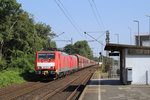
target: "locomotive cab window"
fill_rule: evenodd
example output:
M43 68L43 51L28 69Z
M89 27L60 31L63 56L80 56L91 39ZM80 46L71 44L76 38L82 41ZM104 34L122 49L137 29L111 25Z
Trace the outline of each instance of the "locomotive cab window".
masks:
M38 55L38 59L55 59L55 53L39 53Z

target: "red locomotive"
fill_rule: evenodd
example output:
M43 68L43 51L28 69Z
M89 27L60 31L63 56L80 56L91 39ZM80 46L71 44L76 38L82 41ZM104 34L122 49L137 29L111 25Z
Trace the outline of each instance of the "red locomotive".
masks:
M69 55L63 52L57 51L38 51L36 55L36 59L35 64L36 74L40 75L45 77L46 76L53 78L54 77L58 77L58 76L60 77L74 71L76 71L83 68L88 67L92 65L94 65L97 63L89 59L76 54L77 55Z

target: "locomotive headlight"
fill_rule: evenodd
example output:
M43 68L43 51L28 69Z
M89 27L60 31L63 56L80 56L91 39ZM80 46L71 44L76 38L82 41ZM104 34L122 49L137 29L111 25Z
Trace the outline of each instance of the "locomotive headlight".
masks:
M39 66L38 65L38 69L41 69L43 67Z
M54 66L49 67L52 69L53 69L56 67Z

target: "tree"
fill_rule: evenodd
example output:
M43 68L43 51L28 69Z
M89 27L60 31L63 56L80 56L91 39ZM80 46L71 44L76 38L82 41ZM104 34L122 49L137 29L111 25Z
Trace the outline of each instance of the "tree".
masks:
M9 41L12 37L12 33L11 35L12 29L17 20L17 16L21 13L22 10L20 9L21 5L16 2L16 0L0 0L0 45L1 43L0 50L0 60L2 59L3 55L3 48L6 42Z
M51 40L50 38L56 34L52 32L51 33L51 28L50 26L43 23L41 23L35 24L34 20L32 16L32 15L25 11L20 8L21 6L20 4L15 1L17 0L0 0L0 59L0 69L2 69L4 68L1 68L1 65L4 65L13 63L13 61L14 59L16 63L19 59L20 57L21 61L27 60L27 63L30 54L32 58L34 54L37 50L50 50L48 49L52 47L56 48L56 44L55 42L51 42ZM26 56L26 59L23 59L23 57L25 58ZM3 63L2 60L2 56L3 58Z
M87 41L79 41L77 42L73 45L71 45L71 44L64 47L64 51L68 53L74 54L78 54L82 56L86 57L90 59L93 59L93 53L90 47L89 46Z
M52 48L56 48L56 43L55 42L51 42L51 37L52 39L54 35L55 37L55 33L51 32L51 27L50 26L43 23L39 23L35 25L36 32L38 37L42 39L43 40L42 45L43 43L43 49L41 50L50 50Z
M67 52L68 54L72 54L76 51L74 51L74 46L71 44L69 44L64 47L64 52Z
M92 57L93 59L93 53L90 47L89 46L87 41L79 41L74 44L75 53L81 54L80 55L91 59Z
M33 37L34 31L34 22L32 18L29 18L29 14L27 12L23 11L21 11L23 12L19 14L17 18L17 22L12 29L11 34L11 38L6 40L7 41L4 45L4 49L3 47L4 52L3 52L5 57L6 57L7 60L12 59L10 58L11 56L16 57L21 57L26 54L33 53L33 48L34 42L32 41L34 41Z
M48 39L48 35L49 37L51 35L50 31L51 33L51 27L50 26L43 23L37 23L35 26L36 31L38 36L42 38L43 39Z

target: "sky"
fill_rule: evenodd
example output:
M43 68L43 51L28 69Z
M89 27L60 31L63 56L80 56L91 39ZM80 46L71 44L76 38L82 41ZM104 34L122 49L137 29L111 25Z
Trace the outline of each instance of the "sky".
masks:
M106 30L109 30L110 34L110 42L113 43L118 43L118 39L119 40L119 44L130 44L134 45L134 36L138 29L137 24L136 22L133 22L133 20L139 20L140 28L139 26L140 32L140 34L145 34L150 31L149 30L149 18L145 16L150 14L150 0L16 0L22 5L22 9L23 9L33 15L34 17L35 22L37 23L41 22L51 26L53 32L57 34L60 34L64 32L64 34L63 34L58 37L53 39L52 41L56 41L56 42L58 48L62 48L66 45L71 43L69 42L61 41L57 41L58 40L70 40L72 37L74 43L78 41L87 40L89 45L93 52L94 56L98 57L99 56L99 52L102 51L102 47L104 49L105 44L106 34L105 35ZM104 46L100 46L102 45L100 43L95 41L91 42L90 40L94 40L89 36L96 38L96 39L104 44ZM87 32L90 36L83 33ZM103 53L105 56L105 53L103 49ZM129 26L131 30L131 34L129 28ZM115 35L118 34L120 35ZM132 41L131 43L129 42Z

